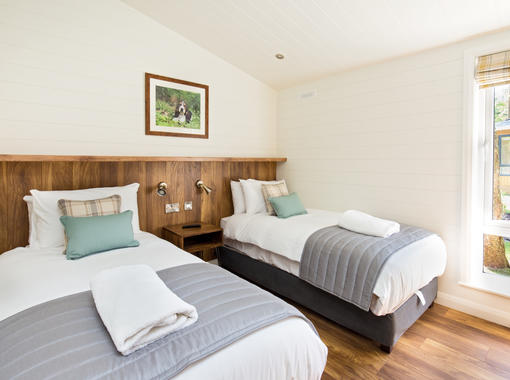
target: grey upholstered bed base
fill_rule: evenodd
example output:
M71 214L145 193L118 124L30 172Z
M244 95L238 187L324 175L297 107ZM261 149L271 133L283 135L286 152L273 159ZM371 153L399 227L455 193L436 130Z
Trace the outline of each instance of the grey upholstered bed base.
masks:
M294 301L343 326L373 340L381 346L382 350L389 353L399 338L433 303L437 294L437 277L428 284L421 289L426 302L423 306L415 294L394 312L383 316L377 316L369 311L365 311L322 290L293 275L266 263L251 258L230 247L220 247L218 251L218 259L219 265L230 271L271 291Z

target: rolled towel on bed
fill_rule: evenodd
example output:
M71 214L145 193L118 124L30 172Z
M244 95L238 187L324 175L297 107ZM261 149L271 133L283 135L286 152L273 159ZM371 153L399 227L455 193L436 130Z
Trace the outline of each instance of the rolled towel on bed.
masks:
M117 349L123 355L127 355L171 333L194 323L198 317L195 307L185 302L173 293L158 276L153 269L146 265L132 265L128 266L122 266L102 271L91 280L90 286L97 310Z
M387 237L400 231L400 225L396 222L375 217L357 210L348 210L341 215L338 225L343 228L351 231L373 236L382 237Z

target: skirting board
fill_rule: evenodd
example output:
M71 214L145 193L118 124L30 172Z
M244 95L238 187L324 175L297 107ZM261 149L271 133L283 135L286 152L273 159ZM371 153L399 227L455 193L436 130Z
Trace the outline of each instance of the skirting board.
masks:
M508 327L510 327L510 313L491 307L487 306L455 296L438 291L436 301L439 304L486 320L492 322Z

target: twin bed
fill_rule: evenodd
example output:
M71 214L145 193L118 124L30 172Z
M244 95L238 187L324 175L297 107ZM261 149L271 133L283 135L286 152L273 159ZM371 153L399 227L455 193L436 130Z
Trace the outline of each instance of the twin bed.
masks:
M92 376L87 375L88 366L93 366L95 357L90 354L95 353L99 358L102 354L84 347L74 356L72 350L66 350L39 361L40 356L45 352L61 349L53 334L40 330L40 326L26 327L30 332L29 340L23 338L23 331L11 328L7 334L2 332L14 323L21 324L14 318L21 312L49 301L89 290L89 279L102 270L122 265L147 264L157 271L192 264L211 266L196 257L149 233L141 232L134 235L140 243L139 247L114 250L71 261L66 259L61 248L34 249L20 247L0 255L0 331L2 346L0 353L0 379L18 379L69 378L69 372L61 372L62 366L71 371L74 367L81 368L84 379ZM195 362L176 375L174 379L273 379L278 380L287 378L306 379L320 379L327 357L327 348L307 322L303 318L290 317L261 328L247 335L204 358ZM121 378L150 378L151 369L158 366L152 362L149 367L125 374ZM116 360L131 361L131 356L123 357L117 353ZM115 378L116 373L105 373L99 378ZM101 331L102 336L109 340L108 332ZM199 276L191 282L201 282ZM44 377L45 372L52 374Z
M431 234L401 248L385 261L376 279L370 302L369 310L365 311L349 302L344 300L299 277L303 252L306 244L314 233L329 226L335 226L338 222L341 213L318 210L308 210L308 214L282 219L265 214L239 214L221 219L221 224L224 229L224 246L219 253L220 265L231 271L272 291L297 302L379 343L384 351L390 352L399 337L432 305L437 293L437 277L444 272L446 264L446 249L441 237ZM328 281L332 275L328 272L322 281ZM335 265L329 261L325 266L329 269ZM322 254L316 251L317 256Z

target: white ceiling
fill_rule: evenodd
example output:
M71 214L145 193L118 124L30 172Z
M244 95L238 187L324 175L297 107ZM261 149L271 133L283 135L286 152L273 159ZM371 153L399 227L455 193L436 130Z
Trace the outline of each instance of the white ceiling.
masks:
M274 88L282 88L332 73L460 40L478 34L510 26L510 0L122 0L136 9L198 44ZM282 62L273 56L280 52L286 56Z

